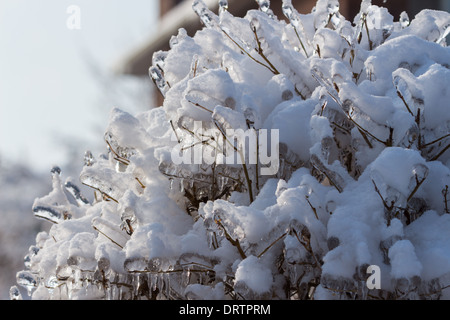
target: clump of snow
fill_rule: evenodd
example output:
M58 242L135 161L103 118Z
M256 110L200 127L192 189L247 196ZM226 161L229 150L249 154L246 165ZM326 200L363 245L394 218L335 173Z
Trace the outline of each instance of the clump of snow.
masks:
M280 20L262 0L260 10L250 10L244 18L234 17L223 8L217 16L200 0L195 0L193 8L206 27L191 37L182 29L170 40L170 51L155 53L149 73L165 100L162 106L134 115L113 108L104 138L108 152L94 157L88 154L79 181L93 190L95 199L90 202L77 190L74 182L63 183L63 174L56 167L52 174L53 192L35 201L34 214L55 224L47 231L36 236L36 252L16 279L37 299L275 299L379 299L448 298L445 288L450 285L450 241L448 229L450 216L449 83L450 52L445 42L450 20L449 13L425 10L410 22L404 13L397 23L387 10L364 0L353 24L340 14L338 0L319 0L311 14L299 14L288 0L283 1L283 11L289 21ZM370 265L380 267L381 288L370 289L366 284ZM244 133L247 143L237 140L237 132ZM276 171L264 171L271 164Z
M239 263L235 273L235 278L236 286L238 291L243 290L248 290L255 294L255 297L261 297L270 293L270 291L273 281L273 276L271 271L269 267L264 266L258 258L254 256L250 256L245 259Z

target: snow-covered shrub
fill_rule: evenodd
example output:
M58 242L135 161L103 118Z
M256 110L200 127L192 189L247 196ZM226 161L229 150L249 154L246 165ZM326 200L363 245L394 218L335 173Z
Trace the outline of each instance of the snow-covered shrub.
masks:
M72 180L64 182L59 168L52 169L53 192L34 203L34 213L55 223L48 233L38 233L35 251L29 253L27 269L18 273L18 283L30 289L33 299L383 299L425 299L450 298L444 289L450 285L450 158L449 145L450 107L450 49L445 45L450 23L450 13L424 10L411 21L404 12L396 22L386 9L364 1L352 24L340 14L338 0L319 0L311 14L299 14L288 0L282 2L287 21L273 15L268 1L260 1L260 10L249 11L244 18L233 17L222 0L219 15L212 13L201 0L195 0L192 5L205 27L190 38L182 28L170 41L170 51L154 53L150 75L165 98L163 106L133 116L114 108L105 136L108 153L94 157L88 152L80 182L95 189L95 202L86 201ZM265 153L255 153L245 151L246 145L229 133L231 129L248 134ZM379 266L381 287L368 286L369 266ZM267 175L269 153L277 159L274 173ZM201 162L179 161L199 155ZM233 156L243 161L228 162L224 158Z

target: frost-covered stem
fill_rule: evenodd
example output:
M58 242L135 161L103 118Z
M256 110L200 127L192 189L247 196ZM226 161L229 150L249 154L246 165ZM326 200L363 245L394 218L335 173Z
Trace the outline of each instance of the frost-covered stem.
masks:
M312 206L311 201L310 203L309 198L306 194L305 196L306 200L311 208L317 220L319 220L319 217L318 217L316 208Z
M442 190L442 192L444 199L444 207L445 213L449 214L450 212L448 206L448 200L449 186L447 185L445 185L445 189Z
M119 248L123 249L123 246L122 246L115 241L110 237L99 229L94 226L92 226L94 230L95 230L106 237L107 238L113 243L119 247Z
M286 232L283 234L275 240L267 247L256 257L259 258L264 254L274 245L279 241L285 237L288 233L289 232Z
M368 131L362 127L352 118L348 112L346 112L339 98L337 97L325 86L325 90L326 89L328 94L343 110L347 118L355 125L365 141L372 150L373 146L367 136L369 136L375 140L387 146L389 144L385 141L383 141L372 134ZM318 84L322 84L322 82L314 72L313 71L312 76L320 83ZM336 87L336 85L334 82L334 86Z
M141 181L138 177L135 177L136 181L138 182L142 189L145 189L146 187Z
M342 187L337 185L331 177L327 174L326 170L322 170L315 165L313 164L310 165L314 166L312 167L323 174L327 179L332 186L336 188L336 190L340 193L342 193L343 189Z
M257 42L258 47L257 50L258 54L267 62L272 70L271 71L276 75L280 74L280 73L276 68L268 59L265 55L262 48L261 43L261 42L259 39L255 26L252 27L253 34L254 32L255 39Z
M321 271L321 265L319 261L315 255L313 251L310 242L310 238L308 237L304 237L307 239L304 241L302 241L299 236L297 231L295 229L291 229L299 243L305 248L307 252L309 252L314 259L315 261L315 266L319 268ZM303 234L302 237L303 239Z
M419 181L416 174L415 177L416 185L410 194L407 199L407 202L409 202L420 187L423 182L425 181L426 177L426 176L421 180Z
M382 201L385 208L388 212L389 213L389 217L387 219L387 226L390 226L391 220L391 214L392 210L394 207L394 202L392 202L389 206L386 202L386 201L381 194L381 193L378 188L374 180L372 178L372 182L374 186L375 190L375 191L379 196Z
M210 113L212 113L214 112L210 110L203 106L198 103L194 102L190 100L187 100L187 101L196 106Z
M361 16L361 22L363 27L365 28L368 39L369 47L370 50L374 49L373 48L373 44L370 38L369 29L368 30L367 19L367 13L363 13ZM358 36L358 43L360 43L362 39L362 32L361 30Z
M233 239L227 231L225 227L223 225L220 219L220 217L217 218L219 219L215 219L215 223L223 230L225 237L232 245L236 247L242 259L244 259L247 257L244 252L241 246L240 245L239 239Z
M396 86L396 90L397 94L400 98L404 104L408 112L413 116L415 115L413 113L409 107L408 103L406 101L401 93Z
M173 121L171 120L169 121L172 129L177 139L177 142L180 143L181 141L181 140L178 135L173 124Z
M367 21L367 14L364 14L364 23L368 39L369 47L370 50L374 49L373 48L373 44L370 38L370 37Z
M131 162L127 159L120 156L113 148L109 142L110 141L105 140L106 144L107 144L108 148L115 156L115 158L113 158L124 165L129 165L130 163Z
M296 27L294 25L294 30L297 37L303 50L305 54L306 58L309 58L309 56L303 43L298 32Z
M252 181L250 180L246 164L243 162L242 166L243 166L244 173L247 183L249 191L249 195L250 203L252 203L254 201L252 189ZM243 158L242 154L243 153L239 152L241 159Z
M422 148L426 147L430 145L438 142L448 137L450 137L450 134L447 134L437 139L425 144L421 145Z
M222 28L222 31L237 47L250 58L257 63L263 66L272 72L274 72L271 68L255 58L249 53L240 45L224 30Z
M255 167L256 165L255 171L255 175L256 189L258 193L260 189L259 186L259 174L258 176L259 168L259 164L258 166L259 160L259 136L260 135L256 134L256 158L257 156Z
M95 190L96 191L97 191L102 195L103 199L111 200L117 203L119 203L118 200L107 194L102 191L98 188L90 185L84 182L82 182L82 184ZM97 196L96 199L98 202Z
M251 204L254 200L252 189L252 182L249 177L247 166L245 162L245 159L242 153L242 151L235 147L228 139L226 135L217 123L217 122L214 121L214 123L217 128L221 133L226 142L234 149L234 151L238 153L240 157L244 173L248 188L250 202Z
M423 148L422 145L421 125L420 124L421 121L420 118L421 111L420 107L417 111L417 115L416 116L415 121L417 125L418 131L418 149L421 150Z

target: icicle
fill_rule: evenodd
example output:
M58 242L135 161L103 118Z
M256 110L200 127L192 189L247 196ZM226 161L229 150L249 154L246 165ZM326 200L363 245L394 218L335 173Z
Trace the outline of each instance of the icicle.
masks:
M136 300L139 295L140 281L140 275L138 272L137 274L133 274L131 275L132 277L131 283L132 287L132 298Z
M181 282L182 286L187 287L190 283L190 266L186 266L188 267L184 267L183 270L181 280L182 278Z
M150 279L149 284L150 282L152 291L156 291L158 289L158 285L159 275L158 273L150 273Z
M436 39L436 43L441 45L445 46L447 37L450 33L450 24L448 24L443 28L445 28L441 33L437 40Z
M183 193L184 193L185 188L184 187L184 180L182 177L180 180L180 192Z

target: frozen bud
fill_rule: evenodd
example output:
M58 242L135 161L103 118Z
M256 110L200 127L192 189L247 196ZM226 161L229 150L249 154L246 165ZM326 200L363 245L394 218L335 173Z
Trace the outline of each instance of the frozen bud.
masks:
M387 186L386 191L385 201L388 206L393 206L391 205L403 206L404 204L405 198L400 191L395 188L391 187L392 186Z
M54 166L51 170L52 175L58 175L58 177L61 173L61 169L57 166Z
M219 13L223 13L223 12L228 10L228 1L226 0L219 0Z
M236 102L234 98L232 97L227 97L224 102L225 106L226 107L227 107L234 110L236 106Z
M353 103L350 99L346 99L346 100L342 102L342 106L343 110L347 113L349 113L351 108L353 104Z
M331 236L331 237L327 239L327 244L328 248L330 251L334 249L339 246L340 242L339 238L335 237L336 236Z
M335 201L331 200L326 203L326 211L330 214L331 214L335 211L337 206Z
M428 167L422 164L417 164L413 166L412 172L413 174L419 182L425 180L428 175L429 170Z
M409 26L410 22L408 14L404 11L400 14L400 18L399 21L402 28L405 28Z
M101 257L97 262L98 268L100 270L105 272L105 271L109 270L110 266L110 261L109 259L105 257Z
M408 203L409 208L414 212L419 215L420 215L430 208L429 207L426 201L422 198L412 197Z
M292 99L293 98L293 94L291 90L284 90L282 93L282 100L287 101Z
M58 280L67 280L72 274L73 273L73 269L71 267L67 265L62 265L64 266L58 266L56 270L56 276Z
M95 162L94 158L91 152L92 151L87 150L85 153L84 158L84 165L87 166L92 166Z

